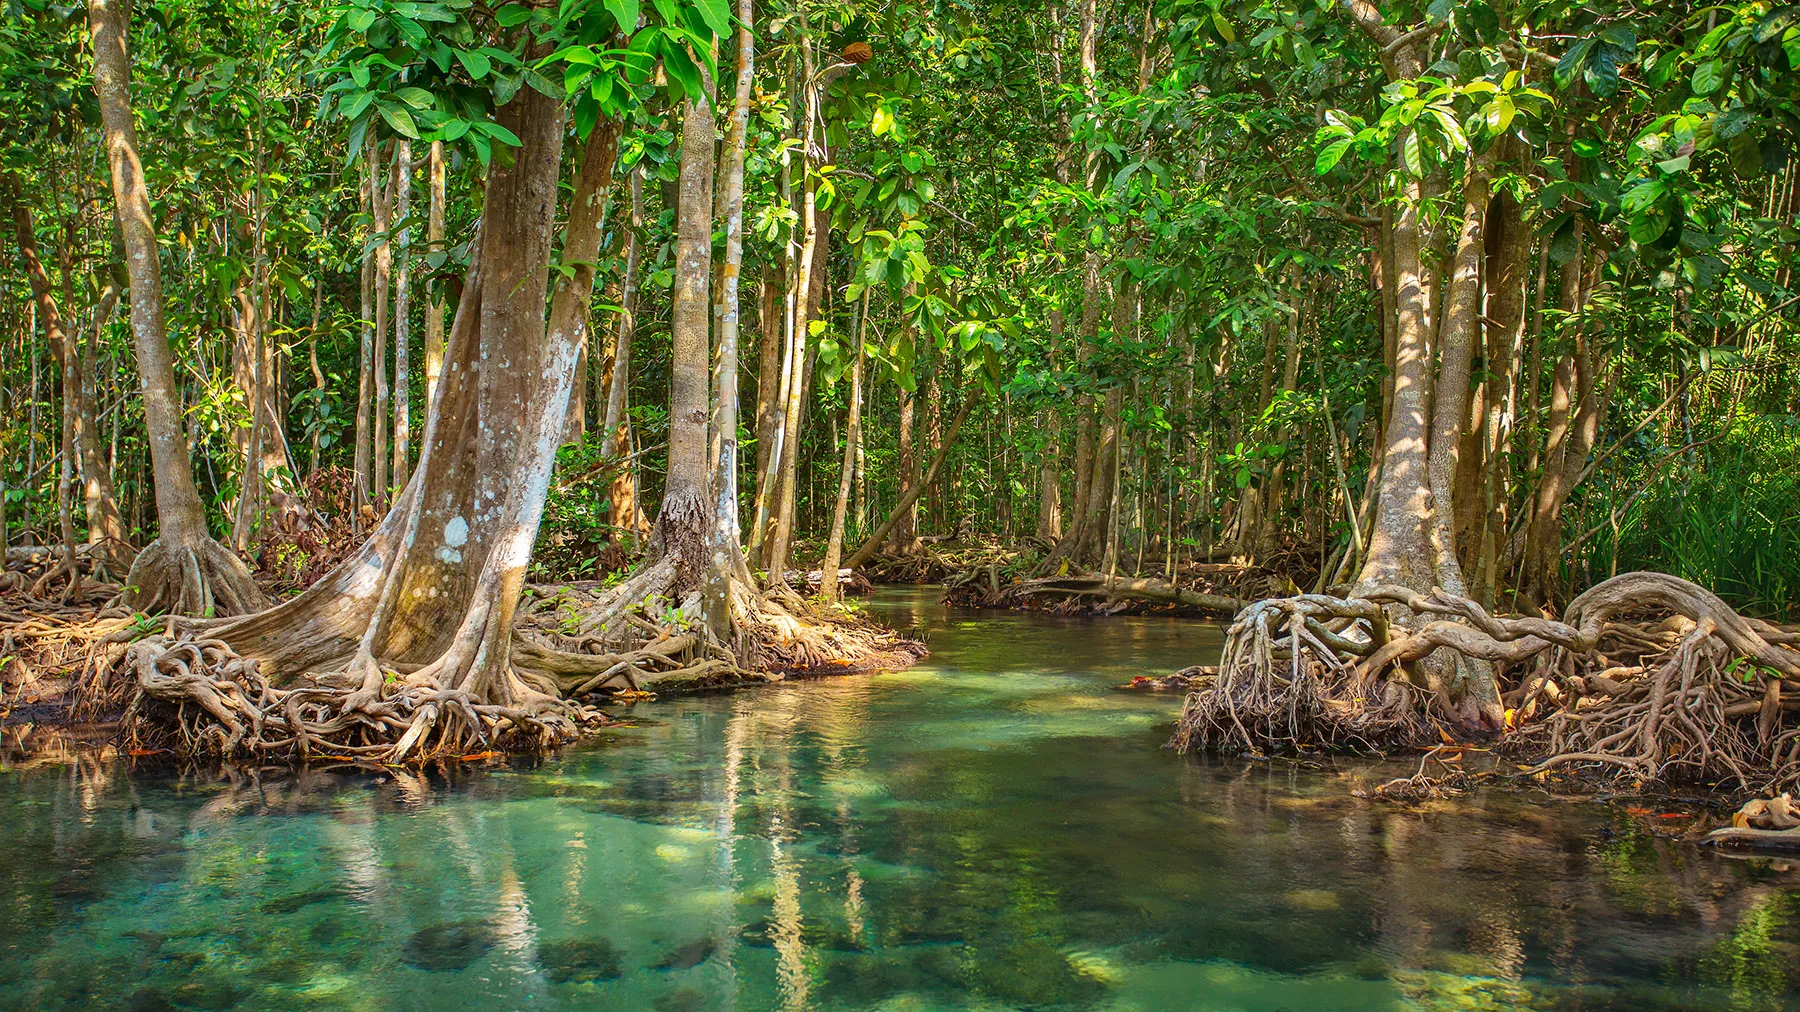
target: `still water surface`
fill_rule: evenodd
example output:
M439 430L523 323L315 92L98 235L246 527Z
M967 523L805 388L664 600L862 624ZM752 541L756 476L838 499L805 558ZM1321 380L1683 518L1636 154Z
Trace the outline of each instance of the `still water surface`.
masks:
M1651 838L1615 811L1496 791L1420 812L1350 798L1341 771L1187 760L1161 750L1179 701L1110 691L1132 674L1165 671L1217 654L1217 627L1168 619L1063 620L1034 615L946 612L928 590L884 590L868 606L891 622L927 632L934 654L915 670L638 707L638 725L540 763L495 764L486 771L173 776L91 764L0 773L0 1007L23 1009L1091 1009L1098 1010L1795 1008L1800 972L1800 874Z

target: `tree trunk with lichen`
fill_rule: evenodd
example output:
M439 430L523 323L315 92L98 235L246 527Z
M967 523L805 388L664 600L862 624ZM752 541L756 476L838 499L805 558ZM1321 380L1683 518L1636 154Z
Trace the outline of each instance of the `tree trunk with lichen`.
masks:
M674 284L672 288L670 430L667 478L653 536L652 554L674 561L676 595L683 596L698 589L705 571L710 512L708 450L710 344L709 333L712 215L715 119L710 98L703 94L690 97L684 110Z

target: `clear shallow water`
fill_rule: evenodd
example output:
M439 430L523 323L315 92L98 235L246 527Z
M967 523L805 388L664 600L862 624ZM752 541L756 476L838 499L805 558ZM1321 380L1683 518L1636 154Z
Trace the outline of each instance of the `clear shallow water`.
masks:
M0 1009L1087 1009L1106 1010L1787 1008L1800 981L1800 874L1651 838L1615 812L1494 792L1421 813L1357 801L1333 771L1182 759L1159 749L1179 701L1109 691L1111 684L1210 658L1220 643L1216 628L1178 620L945 613L926 591L885 591L869 606L891 621L927 630L935 654L915 670L638 707L643 724L540 763L496 764L484 771L157 776L109 763L0 773Z

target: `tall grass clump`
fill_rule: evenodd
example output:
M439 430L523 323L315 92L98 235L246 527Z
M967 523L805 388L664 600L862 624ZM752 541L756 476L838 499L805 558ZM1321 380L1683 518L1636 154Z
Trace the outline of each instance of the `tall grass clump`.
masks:
M1764 416L1740 421L1724 436L1688 451L1687 458L1650 457L1616 473L1611 481L1596 484L1578 536L1599 527L1581 550L1580 566L1591 580L1634 570L1660 570L1710 588L1740 611L1783 622L1800 614L1800 418Z

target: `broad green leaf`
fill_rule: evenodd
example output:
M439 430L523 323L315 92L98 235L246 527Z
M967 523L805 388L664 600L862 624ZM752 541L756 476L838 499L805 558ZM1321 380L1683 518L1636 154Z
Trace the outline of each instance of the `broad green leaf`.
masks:
M1349 148L1352 142L1348 139L1340 139L1321 149L1315 160L1315 172L1319 175L1325 175L1335 168Z
M1788 28L1800 23L1800 4L1790 4L1775 9L1765 16L1757 25L1752 34L1753 42L1765 43L1782 35Z
M1696 66L1692 79L1692 89L1696 95L1709 95L1718 89L1723 80L1723 61L1716 58L1702 62Z
M1402 146L1402 159L1407 171L1417 178L1423 178L1425 174L1424 155L1422 143L1417 132L1413 131L1407 134Z
M612 14L622 33L629 36L636 31L640 20L641 13L639 0L605 0L605 9Z
M1554 78L1559 88L1568 88L1578 76L1582 74L1590 55L1599 41L1595 38L1586 38L1578 41L1566 51L1555 69Z
M455 54L457 59L471 78L478 81L484 78L491 71L491 63L487 56L478 51L455 50Z
M409 139L419 139L419 133L411 115L404 107L382 101L377 108L382 117L396 133Z
M695 0L701 19L716 37L723 39L729 35L731 18L729 0Z

